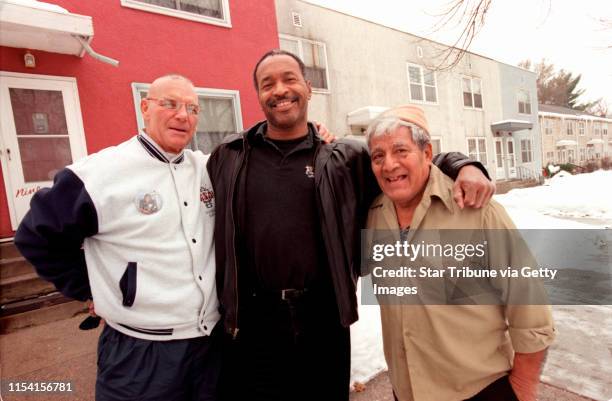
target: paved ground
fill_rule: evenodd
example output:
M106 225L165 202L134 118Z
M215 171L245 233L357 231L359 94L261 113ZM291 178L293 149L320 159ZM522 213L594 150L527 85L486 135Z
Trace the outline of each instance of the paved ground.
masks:
M96 346L101 327L95 330L85 331L78 330L78 325L86 315L80 315L72 318L18 331L14 333L0 336L0 376L3 380L72 381L73 392L69 394L10 394L3 388L2 401L93 401L96 367ZM383 373L366 384L365 391L351 393L351 401L393 401L387 375ZM539 401L588 401L590 400L548 385L542 385Z
M393 398L388 377L386 373L382 373L366 384L365 392L352 392L350 399L352 401L394 401ZM582 397L558 388L545 384L541 384L540 388L540 392L538 396L538 401L592 401L591 399Z

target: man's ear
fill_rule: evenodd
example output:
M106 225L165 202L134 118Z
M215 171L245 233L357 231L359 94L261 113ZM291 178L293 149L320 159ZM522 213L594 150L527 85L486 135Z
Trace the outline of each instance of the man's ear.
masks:
M426 159L429 162L431 162L433 158L432 151L432 145L431 143L427 143L424 150Z
M312 87L311 82L310 80L306 80L306 82L308 89L308 100L312 99L311 98L312 92Z
M145 113L147 113L149 105L148 102L148 100L143 98L140 103L140 108L141 112L143 115L143 117Z

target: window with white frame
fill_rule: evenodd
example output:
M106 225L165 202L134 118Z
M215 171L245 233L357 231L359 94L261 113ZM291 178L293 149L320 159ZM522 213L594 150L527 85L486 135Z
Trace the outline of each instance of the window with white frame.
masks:
M521 139L520 143L521 145L521 157L522 163L528 163L532 161L532 157L531 140L529 139Z
M434 156L440 153L441 153L441 139L439 138L433 138L431 139L432 149L432 153Z
M126 7L157 13L179 18L222 26L231 27L231 23L229 15L229 7L228 0L121 0L121 4Z
M579 149L580 161L582 162L586 160L586 150L585 148L581 148Z
M531 105L530 92L525 90L519 90L517 94L518 102L518 112L522 114L531 114Z
M211 153L214 148L221 143L225 136L242 131L242 123L239 91L201 88L195 88L200 108L198 123L193 139L188 147L194 150L200 150L206 154ZM139 131L144 128L144 123L140 109L140 100L146 97L150 84L144 83L132 83L132 88L136 111Z
M594 122L593 125L593 133L595 136L599 136L600 134L600 123L598 122Z
M482 100L481 79L477 78L467 77L463 77L462 82L463 102L465 107L482 109Z
M545 134L548 135L552 135L553 132L552 127L552 120L547 118L544 119Z
M578 122L578 129L580 137L585 135L585 123L583 121L579 121L581 122Z
M558 161L561 163L565 163L565 151L563 150L559 150L558 153Z
M602 135L608 135L608 123L602 123Z
M327 60L326 51L326 47L324 43L285 35L279 35L280 49L288 51L300 57L305 65L305 78L311 82L313 90L329 91Z
M486 142L485 138L468 138L468 156L473 160L480 161L483 165L487 165L487 153Z
M566 131L567 135L573 135L574 131L574 121L570 120L567 120L566 123Z
M554 162L554 152L550 151L551 152L546 152L546 158L548 163L550 163Z
M436 77L435 72L419 65L407 63L407 68L409 84L410 99L415 102L432 103L437 103L437 96Z
M572 149L568 149L567 154L567 159L568 163L573 163L574 159L574 150Z

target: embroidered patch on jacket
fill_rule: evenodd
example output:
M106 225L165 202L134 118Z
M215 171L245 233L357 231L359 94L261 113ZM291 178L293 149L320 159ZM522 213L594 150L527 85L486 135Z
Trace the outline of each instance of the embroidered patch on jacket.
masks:
M135 205L139 212L143 214L148 215L153 214L157 212L162 208L163 202L161 196L155 191L146 192L142 191L136 195L135 200Z
M308 165L306 166L305 167L305 175L309 178L314 178L314 167L309 165Z
M200 201L204 204L207 209L211 209L214 208L214 192L209 188L205 187L201 187L200 190Z

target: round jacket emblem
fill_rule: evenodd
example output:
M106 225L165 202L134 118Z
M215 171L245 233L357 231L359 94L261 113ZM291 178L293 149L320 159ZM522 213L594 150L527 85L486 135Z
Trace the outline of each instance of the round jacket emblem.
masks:
M162 207L162 199L160 195L155 191L149 192L142 192L138 193L135 199L135 203L136 207L140 213L147 215L153 214L159 211Z

